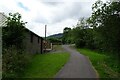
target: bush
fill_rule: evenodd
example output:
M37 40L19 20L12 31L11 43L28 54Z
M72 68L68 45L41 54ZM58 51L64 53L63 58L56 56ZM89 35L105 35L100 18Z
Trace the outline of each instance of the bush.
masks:
M25 52L21 50L17 50L15 47L11 47L7 49L3 49L3 60L2 64L3 70L2 68L3 72L3 78L7 78L5 77L9 78L14 77L20 77L21 75L21 71L23 74L22 70L23 72L29 62L30 56L27 55L29 54L22 54Z
M82 39L77 39L75 42L76 47L78 47L83 48L85 45L85 41Z
M13 15L11 12L7 18L6 23L6 27L4 27L2 28L2 32L3 46L7 48L12 46L13 45L17 46L15 47L19 49L21 49L19 48L23 49L23 40L25 37L25 33L24 35L25 31L25 26L26 22L24 22L21 20L22 16L18 13L14 13Z

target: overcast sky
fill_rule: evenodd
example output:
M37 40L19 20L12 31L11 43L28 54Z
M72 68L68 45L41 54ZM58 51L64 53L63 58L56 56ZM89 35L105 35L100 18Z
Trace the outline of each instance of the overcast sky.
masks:
M26 25L26 27L32 31L40 36L44 37L44 26L47 25L47 36L54 34L61 33L62 33L64 28L67 27L73 27L74 24L75 26L79 18L84 17L86 18L90 16L92 12L91 8L93 3L95 3L96 0L0 0L0 12L4 12L7 16L11 11L12 13L19 12L22 16L22 20L25 22L29 22ZM101 0L105 2L107 0Z

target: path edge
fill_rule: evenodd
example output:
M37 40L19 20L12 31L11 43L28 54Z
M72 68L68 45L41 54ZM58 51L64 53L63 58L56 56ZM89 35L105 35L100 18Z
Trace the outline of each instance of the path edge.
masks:
M89 60L90 64L95 72L97 76L98 79L100 77L97 71L94 66L93 66L91 61L88 56L84 56Z
M63 69L65 65L69 62L70 58L69 56L69 58L66 62L61 68L53 77L53 78L57 78L57 76ZM70 56L72 55L68 52L70 55Z

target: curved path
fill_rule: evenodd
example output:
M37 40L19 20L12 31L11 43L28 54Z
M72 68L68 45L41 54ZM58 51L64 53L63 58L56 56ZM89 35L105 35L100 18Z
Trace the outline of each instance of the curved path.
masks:
M93 68L88 58L85 56L81 54L74 49L71 48L67 45L63 45L62 47L68 52L70 53L70 59L69 60L60 71L56 74L55 78L98 78L98 76L94 69Z

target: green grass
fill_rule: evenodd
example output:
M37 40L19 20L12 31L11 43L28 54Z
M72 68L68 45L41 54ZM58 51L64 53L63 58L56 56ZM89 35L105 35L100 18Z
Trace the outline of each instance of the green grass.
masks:
M54 77L56 73L60 70L67 61L68 60L70 55L67 53L51 53L47 54L39 54L33 57L33 59L32 59L30 64L28 66L27 70L25 70L25 72L23 73L25 73L24 77L27 78L50 78Z
M98 73L100 78L118 78L119 75L120 77L120 64L119 66L118 61L114 56L108 55L107 55L93 51L92 51L88 49L78 49L78 50L80 53L85 55L88 56L96 70L97 70Z
M53 50L55 51L64 50L62 47L62 45L53 45Z

